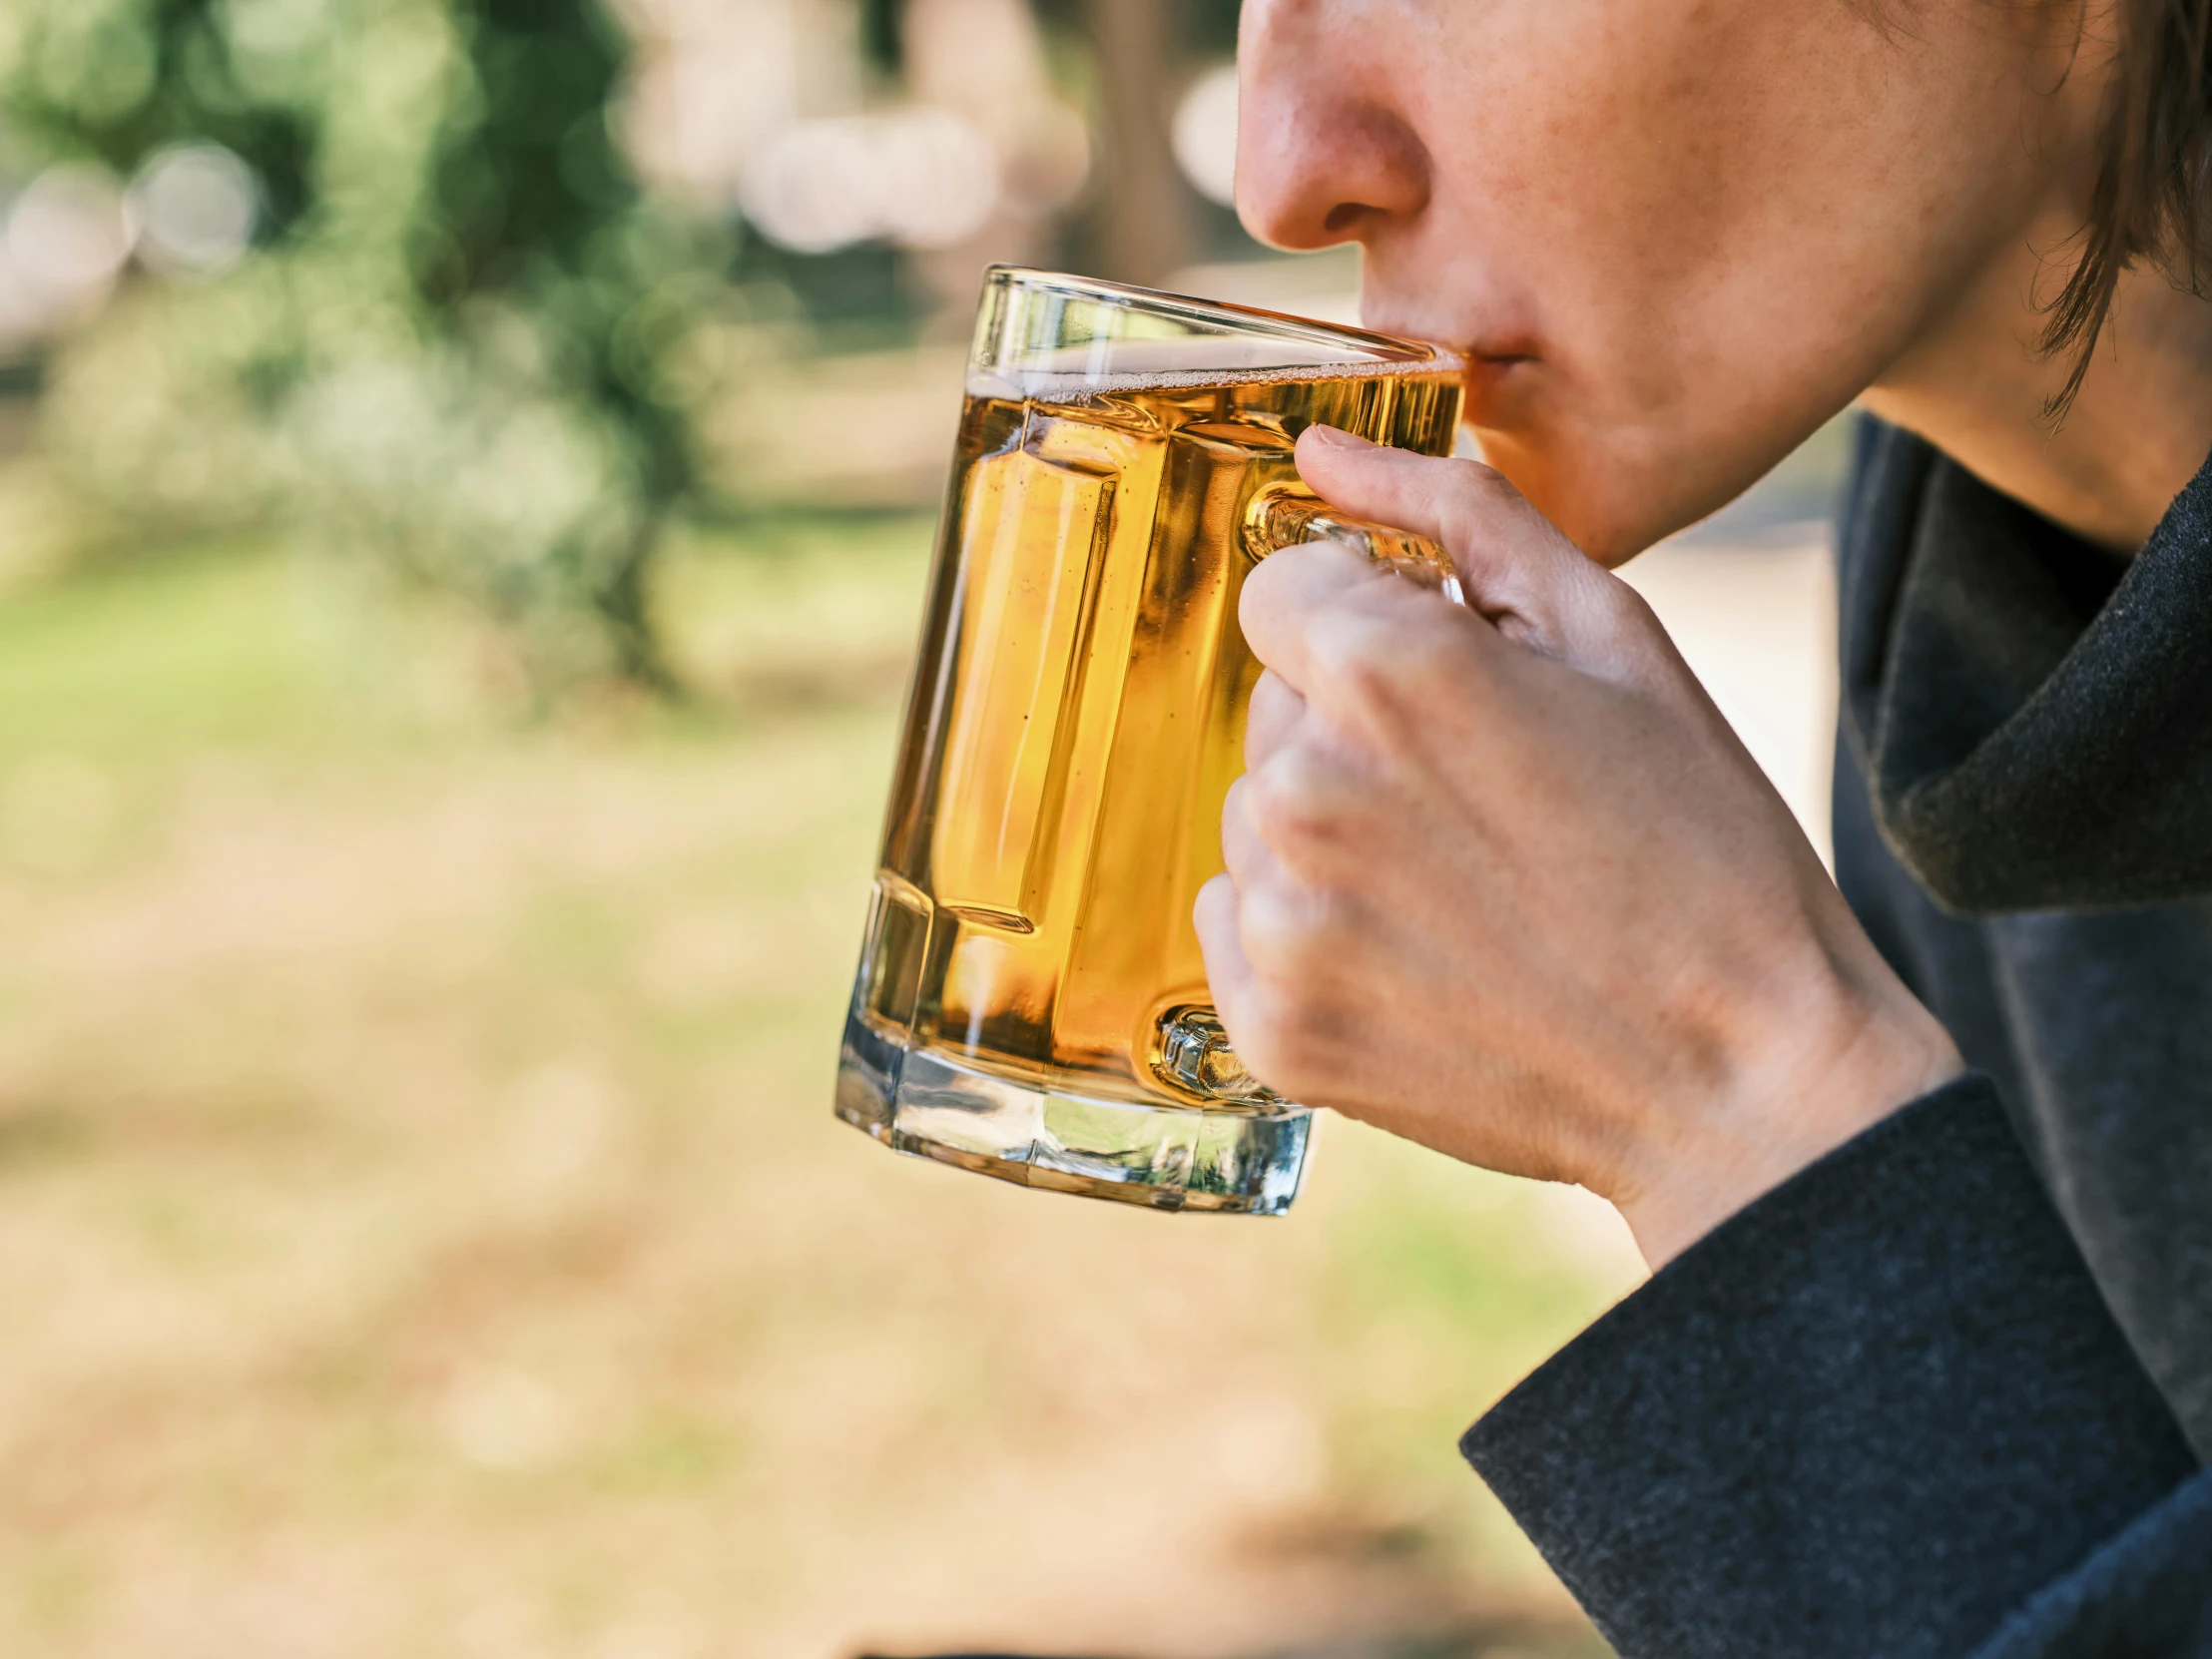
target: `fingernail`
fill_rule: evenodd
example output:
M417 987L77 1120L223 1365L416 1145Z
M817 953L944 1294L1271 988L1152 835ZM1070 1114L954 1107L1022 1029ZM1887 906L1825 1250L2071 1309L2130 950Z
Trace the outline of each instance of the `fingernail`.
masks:
M1308 429L1315 442L1330 446L1347 447L1374 447L1371 441L1352 433L1332 426L1318 425Z

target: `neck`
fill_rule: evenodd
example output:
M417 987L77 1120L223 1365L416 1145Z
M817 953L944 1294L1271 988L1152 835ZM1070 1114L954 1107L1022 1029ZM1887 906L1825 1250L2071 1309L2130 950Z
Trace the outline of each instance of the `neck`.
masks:
M2091 542L2123 554L2137 551L2212 448L2212 303L2178 290L2155 269L2125 273L2078 394L2061 419L2043 413L2072 368L2072 351L2048 357L2037 343L2047 316L2033 301L2064 277L2032 252L2063 240L2053 236L2029 238L1964 292L1955 308L1905 351L1861 399L1872 412L1922 435L1983 481Z

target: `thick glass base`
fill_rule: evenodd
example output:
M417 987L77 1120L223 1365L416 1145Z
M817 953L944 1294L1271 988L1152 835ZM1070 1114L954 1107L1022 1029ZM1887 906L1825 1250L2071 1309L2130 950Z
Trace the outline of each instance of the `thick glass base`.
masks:
M1027 1186L1158 1208L1274 1216L1287 1211L1299 1190L1313 1119L1308 1109L1287 1105L1265 1110L1178 1108L1106 1099L989 1074L926 1048L912 1049L880 1033L856 1013L848 1021L840 1056L836 1115L894 1149Z

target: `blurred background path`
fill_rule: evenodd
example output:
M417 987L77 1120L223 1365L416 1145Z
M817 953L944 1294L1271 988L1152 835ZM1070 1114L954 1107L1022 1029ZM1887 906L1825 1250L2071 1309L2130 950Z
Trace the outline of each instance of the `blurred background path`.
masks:
M1483 1176L1332 1121L1297 1212L1277 1223L1161 1217L1027 1193L891 1157L830 1119L830 1080L978 272L996 257L1059 264L1330 316L1355 307L1356 263L1267 256L1229 215L1235 6L1193 0L631 0L623 6L391 0L364 33L341 7L21 2L0 25L0 1652L77 1659L821 1659L961 1645L1186 1659L1569 1656L1603 1651L1451 1449L1466 1421L1641 1275L1618 1219L1586 1194ZM1823 840L1832 664L1825 518L1839 441L1828 433L1747 501L1631 570L1782 791Z

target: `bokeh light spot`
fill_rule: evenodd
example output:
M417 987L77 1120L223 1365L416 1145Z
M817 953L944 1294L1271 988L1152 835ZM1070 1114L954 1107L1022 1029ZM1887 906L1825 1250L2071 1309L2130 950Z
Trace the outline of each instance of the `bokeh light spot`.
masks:
M1178 106L1172 129L1173 150L1179 166L1193 187L1212 202L1233 207L1235 191L1235 159L1238 119L1237 73L1234 64L1225 64L1208 71L1189 88Z
M186 274L214 274L228 269L242 259L251 246L259 212L258 192L252 171L242 159L220 144L198 143L161 150L144 165L131 188L129 204L139 230L138 253L157 269Z

